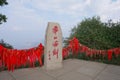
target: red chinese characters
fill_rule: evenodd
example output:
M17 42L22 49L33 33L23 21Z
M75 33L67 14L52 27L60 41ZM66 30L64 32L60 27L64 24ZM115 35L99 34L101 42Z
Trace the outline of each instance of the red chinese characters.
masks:
M57 47L59 43L57 42L59 41L54 41L53 46L56 47Z
M49 58L47 59L51 60L50 50L48 56Z
M55 35L58 31L58 27L56 26L54 26L52 30Z
M60 50L56 49L53 49L53 56L56 55L58 59L58 51Z
M56 37L54 37L54 40L58 38Z
M53 39L54 41L52 45L54 48L52 52L54 57L56 54L56 58L58 58L58 54L59 50L58 48L59 42L57 39L58 39L56 35L57 35L57 33L59 30L57 26L54 26L52 30L54 34L54 35Z

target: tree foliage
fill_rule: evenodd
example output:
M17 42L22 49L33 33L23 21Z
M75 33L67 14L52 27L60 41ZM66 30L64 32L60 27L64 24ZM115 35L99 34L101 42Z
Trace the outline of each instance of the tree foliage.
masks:
M1 45L6 48L11 49L13 49L13 46L5 42L3 42L5 41L1 39L0 41L0 45Z
M91 48L98 49L108 49L118 47L120 47L120 22L115 23L110 20L109 21L105 23L106 22L101 22L100 17L96 16L98 17L87 18L82 21L76 26L71 30L71 34L70 35L65 41L66 45L69 40L70 39L74 37L77 37L78 38L80 43L87 46Z
M3 24L1 23L6 22L7 17L4 15L0 13L0 24ZM0 0L0 5L1 7L8 4L9 3L5 0Z

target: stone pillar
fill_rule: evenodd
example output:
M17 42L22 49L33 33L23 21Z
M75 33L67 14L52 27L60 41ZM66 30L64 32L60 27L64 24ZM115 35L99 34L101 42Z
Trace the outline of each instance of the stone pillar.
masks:
M49 22L47 27L45 39L45 43L44 54L44 65L46 70L50 70L57 69L62 67L62 32L59 24L58 23L50 22Z

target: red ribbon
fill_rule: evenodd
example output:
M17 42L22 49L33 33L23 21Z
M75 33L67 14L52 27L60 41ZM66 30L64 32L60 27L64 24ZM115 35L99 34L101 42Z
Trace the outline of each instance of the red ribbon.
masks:
M111 60L112 58L112 50L108 50L108 60Z
M63 48L62 51L62 55L63 59L69 56L68 55L69 52L67 48Z
M4 47L0 45L0 67L3 65L5 65L10 72L10 70L14 71L14 69L20 67L20 66L24 66L29 63L32 67L34 67L34 63L37 61L39 61L40 65L42 65L42 57L43 51L44 49L42 44L41 44L36 48L35 48L24 50L10 49L4 48Z
M69 41L69 48L71 48L73 55L75 52L75 55L77 55L79 51L79 40L78 39L74 37L73 39Z

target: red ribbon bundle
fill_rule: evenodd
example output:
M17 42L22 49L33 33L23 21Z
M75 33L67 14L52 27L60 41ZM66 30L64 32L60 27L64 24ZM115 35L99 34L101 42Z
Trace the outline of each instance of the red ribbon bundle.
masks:
M64 58L68 57L69 49L67 48L63 48L62 51L62 57Z
M120 53L120 48L114 48L113 51L116 55L116 58Z
M0 45L0 67L4 66L8 68L9 72L11 70L13 71L14 69L24 65L25 66L26 64L30 64L30 66L34 67L34 63L37 61L39 61L40 65L42 65L42 57L44 48L42 44L41 43L38 47L24 50L10 49L4 48L4 47ZM69 54L69 53L72 49L72 53L75 55L77 55L79 52L86 53L87 56L100 55L104 56L106 55L108 56L108 60L111 60L112 58L112 56L113 52L116 56L116 58L119 54L120 56L120 48L115 48L107 50L99 50L91 49L88 47L84 45L82 45L80 44L78 39L74 37L72 40L70 40L68 47L62 49L62 54L63 58L66 58Z
M4 47L0 45L0 67L4 65L5 66L6 66L9 71L12 70L13 72L14 69L24 65L25 66L27 64L31 64L29 65L34 66L34 63L37 61L39 61L40 65L42 65L42 56L44 48L43 47L41 43L37 48L33 48L24 50L10 49L4 48Z
M3 46L0 45L0 69L2 66L2 62L3 50Z
M69 41L69 46L68 46L72 51L73 55L75 52L75 55L77 55L79 51L79 40L78 39L74 37L73 39Z
M108 60L111 60L112 58L112 50L108 50Z
M63 53L63 58L68 56L68 54L72 49L72 53L76 55L79 53L77 52L86 53L86 57L87 56L100 55L104 57L105 56L107 55L109 61L110 59L111 61L113 52L117 58L119 54L120 56L120 46L119 48L115 48L107 50L99 50L91 49L88 47L79 43L78 39L74 37L73 39L69 41L69 44L67 48L63 48L63 52L62 55Z

